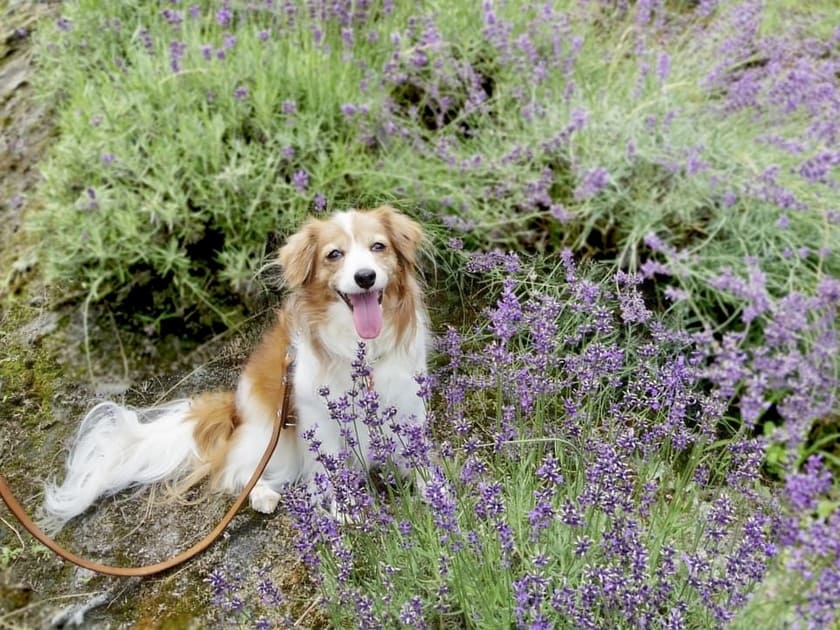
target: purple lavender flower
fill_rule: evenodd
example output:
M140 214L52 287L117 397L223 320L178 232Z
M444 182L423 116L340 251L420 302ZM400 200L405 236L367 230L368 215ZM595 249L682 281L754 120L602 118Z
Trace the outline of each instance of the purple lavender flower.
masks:
M583 517L580 511L571 501L566 500L561 508L559 517L562 523L574 527L581 527L584 523Z
M177 73L181 71L181 61L186 50L186 46L183 42L177 41L172 41L170 44L170 66L173 73Z
M426 498L433 512L433 520L439 534L440 540L443 544L453 543L461 536L456 516L457 505L454 490L439 470L433 470L431 478L426 485Z
M222 7L217 10L215 17L217 24L222 28L228 28L231 23L233 17L233 13L226 2Z
M552 203L549 208L549 212L551 216L563 224L569 223L573 219L573 215L561 204L557 203Z
M307 172L303 170L299 170L294 173L292 179L292 183L297 191L302 194L307 188L309 183L309 176Z
M352 49L354 44L354 33L352 28L345 27L341 29L341 36L343 44L346 49Z
M506 280L504 285L502 296L497 303L496 307L490 311L489 316L491 323L491 328L496 336L504 342L508 342L517 330L522 317L522 311L520 303L514 292L516 284L513 280Z
M671 285L667 285L663 291L664 295L669 301L674 303L686 300L690 297L690 294L685 290Z
M528 517L531 529L531 541L539 541L540 533L552 525L555 518L555 511L553 505L554 488L549 488L534 491L535 504L534 508L529 512Z
M657 66L657 76L661 82L665 82L670 73L671 67L671 57L666 53L664 52L659 55Z
M559 461L551 454L546 455L541 464L536 471L536 477L542 481L550 484L557 485L562 484L564 480L559 468Z
M283 597L278 589L270 579L264 578L257 586L257 591L261 597L263 603L270 606L277 606L283 601Z
M217 52L217 56L221 53L220 59L224 58L224 53L232 49L236 45L237 39L234 35L229 33L225 33L223 37L223 41L221 49Z
M312 35L313 43L316 47L320 47L323 39L324 31L319 27L313 24L310 28Z
M770 302L767 293L765 276L754 259L747 259L748 277L747 281L735 277L730 267L726 268L709 283L716 289L729 292L737 297L747 301L743 311L742 320L748 324L757 317L768 310Z
M788 500L793 508L798 511L810 511L816 508L818 498L829 491L832 485L832 474L824 467L821 456L813 455L806 462L803 473L792 473L787 476L785 489Z
M164 9L161 13L162 17L172 26L176 28L180 27L183 21L183 16L181 12L176 10L168 9Z
M407 627L416 628L420 630L424 629L428 627L423 612L423 603L420 597L415 596L403 605L399 615L399 621Z
M588 111L580 109L576 109L572 111L570 118L571 118L571 126L574 131L578 131L582 130L585 126L588 120Z
M639 269L641 277L645 279L651 279L658 275L661 276L671 276L672 274L671 269L665 264L653 259L648 259L641 265Z
M473 253L470 257L466 267L468 272L475 273L486 273L492 269L501 268L510 273L514 273L519 270L520 266L518 256L514 253L504 253L499 250L494 250L486 253Z
M651 318L652 312L645 306L643 298L636 287L642 279L637 276L625 274L619 271L616 275L617 282L624 285L618 294L622 320L628 323L645 323Z
M606 188L609 182L609 174L607 170L602 167L596 167L585 172L581 178L579 183L574 192L574 198L579 201L583 201L594 197Z
M733 206L737 202L737 198L736 194L732 191L727 191L724 195L723 200L724 207L728 208Z
M735 508L730 498L726 495L722 495L713 502L711 509L707 518L708 528L708 535L711 540L718 542L722 540L731 533L730 528L735 521Z
M700 159L700 148L695 147L690 150L686 162L686 174L690 175L694 175L709 168L709 164Z
M463 232L468 232L474 229L475 227L474 223L468 221L457 215L444 215L442 218L443 224L452 229ZM444 198L441 203L447 207L451 205L451 199Z
M86 206L87 210L96 210L99 206L96 191L92 186L88 186L85 190L86 195L88 199Z
M235 99L241 101L247 99L249 95L249 91L248 87L244 85L240 85L235 89L233 94Z
M138 35L142 43L148 54L153 55L154 53L154 43L151 37L151 35L147 29L140 29Z
M475 513L481 518L487 520L499 520L505 512L505 508L502 496L502 487L498 482L488 483L484 482L480 482L477 487L478 493L478 499L475 505Z

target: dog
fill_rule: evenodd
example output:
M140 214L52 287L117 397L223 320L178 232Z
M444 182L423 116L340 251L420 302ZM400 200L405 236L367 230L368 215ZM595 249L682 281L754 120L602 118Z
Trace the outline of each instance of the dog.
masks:
M424 235L420 224L387 205L370 210L338 212L325 219L311 218L281 247L276 260L289 293L274 322L250 356L239 377L235 391L212 392L149 409L131 409L109 401L99 404L85 416L70 452L63 483L46 485L42 524L55 532L99 499L128 488L169 481L184 489L209 476L209 490L238 494L251 477L269 441L274 421L282 403L287 357L292 356L291 399L296 423L284 429L265 471L249 495L250 506L258 512L273 513L286 487L303 482L314 488L317 477L325 472L306 436L316 436L322 453L338 457L346 445L337 422L331 418L322 392L343 393L352 388L352 366L362 341L375 389L383 406L394 406L400 416L425 427L426 413L416 377L425 373L429 337L428 317L418 277L418 258ZM361 452L366 452L371 442L368 428L359 422L355 429ZM402 473L408 474L405 462L396 462Z

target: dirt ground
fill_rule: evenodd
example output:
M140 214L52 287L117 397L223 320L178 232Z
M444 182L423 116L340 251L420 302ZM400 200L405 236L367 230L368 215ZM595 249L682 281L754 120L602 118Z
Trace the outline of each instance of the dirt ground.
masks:
M34 193L39 183L39 162L47 157L55 133L48 105L37 101L31 82L38 62L33 56L32 35L44 20L56 19L60 2L0 1L0 346L0 468L21 501L35 513L41 501L43 482L61 474L66 449L86 408L103 395L140 406L234 383L238 368L271 313L258 314L251 323L184 353L174 362L158 350L174 340L144 338L118 332L108 311L93 310L86 316L59 287L47 287L40 281L34 245L20 228L25 214L38 211ZM84 628L168 628L253 627L256 613L249 614L247 597L259 603L257 583L268 577L280 590L284 602L271 611L256 605L257 612L290 619L302 628L323 626L317 596L295 551L289 519L281 512L267 517L243 508L219 542L200 557L165 574L145 579L119 579L95 575L63 562L33 540L0 503L0 628L65 627L80 623ZM79 554L108 564L152 564L188 547L212 527L228 505L224 499L196 505L151 504L147 493L133 497L121 496L103 502L67 526L58 540ZM239 581L239 595L246 599L245 612L237 614L214 602L206 578L214 568ZM84 342L86 329L92 342L88 353Z

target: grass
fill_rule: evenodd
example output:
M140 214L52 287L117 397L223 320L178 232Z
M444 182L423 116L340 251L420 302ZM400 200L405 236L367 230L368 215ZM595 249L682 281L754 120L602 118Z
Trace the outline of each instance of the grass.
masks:
M571 626L763 626L771 619L833 624L831 550L819 532L837 529L837 482L826 487L817 468L806 474L810 454L833 466L838 460L836 398L836 279L840 274L837 178L837 37L838 7L824 1L806 13L792 3L521 3L289 3L295 11L267 4L129 5L79 0L65 4L61 20L41 34L39 91L58 110L60 135L44 168L45 181L28 227L44 245L39 255L47 279L115 308L122 321L157 335L185 325L196 337L237 321L266 288L259 271L282 239L308 214L391 202L422 220L433 237L440 292L449 304L434 313L437 330L456 320L463 344L440 347L435 427L445 452L437 482L443 504L430 511L399 494L383 502L380 489L367 495L375 528L333 531L334 524L303 514L300 527L311 531L311 571L322 580L324 605L339 626L367 622L444 627L511 625L536 628L546 619ZM526 310L557 301L558 309L532 314L550 334L540 342L516 320L514 338L495 337L507 298ZM629 476L623 497L609 497L587 485L597 473L598 451L611 448ZM497 248L519 252L526 274L487 269L469 254ZM554 456L565 483L547 483L536 471ZM595 267L572 280L566 248ZM495 480L502 512L483 516L481 508ZM581 526L562 522L561 508L582 500ZM529 362L549 338L553 352L541 369ZM711 522L720 495L732 502L732 514ZM530 518L538 507L554 515L535 532ZM457 303L465 294L476 302L465 316ZM507 365L490 353L495 346L510 352ZM464 372L445 362L463 352ZM676 379L668 395L656 389L667 378ZM608 350L622 356L612 364L599 354ZM601 303L581 297L595 287ZM616 548L643 549L635 559ZM585 375L587 361L605 370ZM219 605L232 605L221 585ZM675 412L675 391L687 397Z

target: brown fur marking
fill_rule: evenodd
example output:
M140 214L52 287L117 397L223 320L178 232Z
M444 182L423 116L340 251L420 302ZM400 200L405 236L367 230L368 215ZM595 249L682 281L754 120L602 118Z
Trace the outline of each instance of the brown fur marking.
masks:
M222 446L226 444L239 422L236 412L233 391L205 393L192 400L190 411L190 416L196 423L193 434L200 453L203 459L211 459Z
M290 345L288 315L285 309L280 311L276 322L263 336L259 344L250 357L243 371L243 375L249 377L252 384L252 392L254 396L258 397L264 407L276 413L281 409L286 387L292 385L284 382L287 370L288 353ZM289 422L293 419L294 414L290 413ZM267 420L274 420L273 416Z

